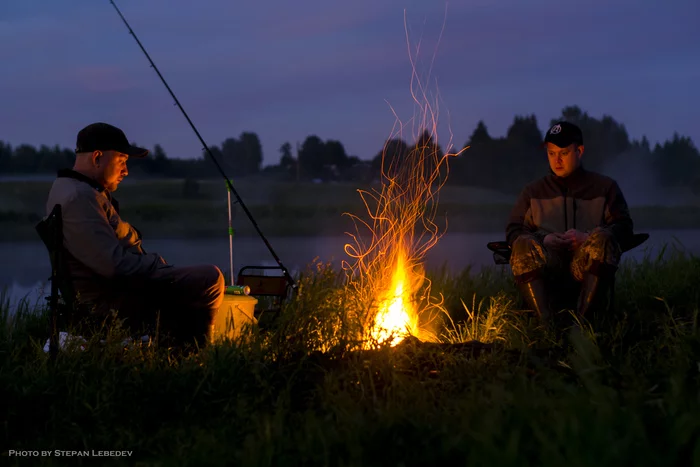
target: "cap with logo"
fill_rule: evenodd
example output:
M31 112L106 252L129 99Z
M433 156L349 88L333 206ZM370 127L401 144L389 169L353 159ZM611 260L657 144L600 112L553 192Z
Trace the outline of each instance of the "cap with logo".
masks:
M549 129L546 134L543 145L544 146L548 143L552 143L561 148L567 147L572 144L583 145L583 137L582 132L579 127L572 123L564 121L558 122Z
M88 125L78 132L75 153L92 152L98 150L103 151L114 150L134 158L142 158L148 156L149 150L131 145L122 130L112 125L100 122Z

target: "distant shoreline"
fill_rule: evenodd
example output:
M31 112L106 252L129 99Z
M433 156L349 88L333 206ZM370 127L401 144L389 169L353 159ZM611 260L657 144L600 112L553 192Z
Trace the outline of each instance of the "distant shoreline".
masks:
M326 218L313 217L294 223L272 220L256 221L263 234L267 237L283 238L345 236L349 233L356 234L355 230L346 217L343 222L335 222ZM168 240L208 239L228 237L227 224L212 226L203 226L200 221L175 225L169 222L145 222L141 218L139 222L131 221L143 234L145 241ZM697 208L687 207L695 210L694 217L688 217L684 207L660 209L653 207L646 207L637 215L633 214L635 232L642 232L652 230L693 230L700 229L700 213ZM505 221L498 222L493 219L477 219L469 216L451 219L446 230L443 222L438 220L440 234L501 233L505 238ZM33 222L0 222L0 243L14 243L40 241ZM234 238L247 238L259 236L249 221L241 219L234 226ZM365 232L360 237L369 237L369 233ZM183 213L183 218L187 219L187 213Z
M271 237L318 237L357 232L347 212L359 215L365 220L369 217L358 192L359 188L373 190L372 186L359 187L350 183L323 184L242 180L235 183L238 192L264 235ZM140 230L146 239L203 239L228 237L228 210L226 186L218 180L198 180L194 187L182 180L166 179L139 180L134 178L120 187L115 196L120 202L122 217ZM436 221L440 232L455 233L481 233L504 232L515 197L488 189L459 186L445 186L440 192ZM46 199L52 180L16 181L0 183L0 242L39 240L34 226L44 216ZM676 206L631 205L630 209L635 225L635 231L700 229L700 203L690 198L688 204ZM243 210L232 196L234 234L239 237L253 237L259 235Z

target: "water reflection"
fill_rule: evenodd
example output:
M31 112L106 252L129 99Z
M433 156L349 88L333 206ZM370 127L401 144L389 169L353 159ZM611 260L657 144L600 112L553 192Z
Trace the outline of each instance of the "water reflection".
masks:
M12 307L16 307L18 301L25 299L31 304L43 302L43 297L50 292L48 281L50 266L46 250L42 243L34 242L0 243L0 255L9 267L0 268L0 291L5 290L5 300L9 299ZM451 271L460 271L469 266L476 272L483 267L493 265L492 256L485 246L487 242L502 239L503 233L493 233L458 233L445 235L426 256L426 266L429 270L444 267ZM343 247L349 241L346 235L332 237L276 238L269 239L275 251L292 274L296 274L315 260L330 262L339 268L341 260L347 260ZM214 263L227 273L229 269L229 251L228 238L196 240L154 240L145 243L146 250L159 253L173 265L189 265L201 263ZM700 230L685 230L681 231L650 231L650 239L642 246L626 254L624 258L640 260L645 254L656 255L664 244L674 245L695 254L700 253ZM234 271L246 265L277 265L261 240L257 238L238 238L234 244Z

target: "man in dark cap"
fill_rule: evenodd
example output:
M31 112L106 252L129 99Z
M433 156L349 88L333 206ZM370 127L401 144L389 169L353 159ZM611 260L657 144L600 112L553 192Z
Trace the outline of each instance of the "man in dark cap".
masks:
M94 123L84 128L78 133L74 168L60 170L50 191L46 205L47 215L58 203L62 209L64 245L67 266L80 303L90 305L94 314L99 317L116 316L132 329L155 324L156 312L160 311L161 332L170 334L178 344L195 339L201 344L206 342L209 336L213 316L222 303L225 285L222 273L214 264L185 267L172 267L159 254L145 252L139 231L120 217L118 204L111 194L128 174L127 161L131 158L147 157L148 150L130 145L123 131L107 123Z
M551 173L525 187L514 206L506 230L507 240L512 249L510 262L516 283L529 306L546 322L552 317L549 286L553 277L569 274L582 285L577 306L578 315L583 316L592 308L599 307L608 291L621 257L621 247L632 238L633 224L626 201L618 185L613 179L584 169L581 162L584 151L583 135L580 129L572 123L562 121L555 124L547 131L543 145L547 152Z

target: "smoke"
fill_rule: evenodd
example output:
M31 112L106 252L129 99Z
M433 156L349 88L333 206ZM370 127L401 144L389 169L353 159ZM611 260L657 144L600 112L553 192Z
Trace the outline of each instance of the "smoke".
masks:
M698 203L698 197L693 195L689 189L669 187L663 187L659 185L652 161L652 155L647 151L636 149L632 149L621 154L604 166L601 173L615 179L618 183L627 201L629 206L673 206L693 204Z

